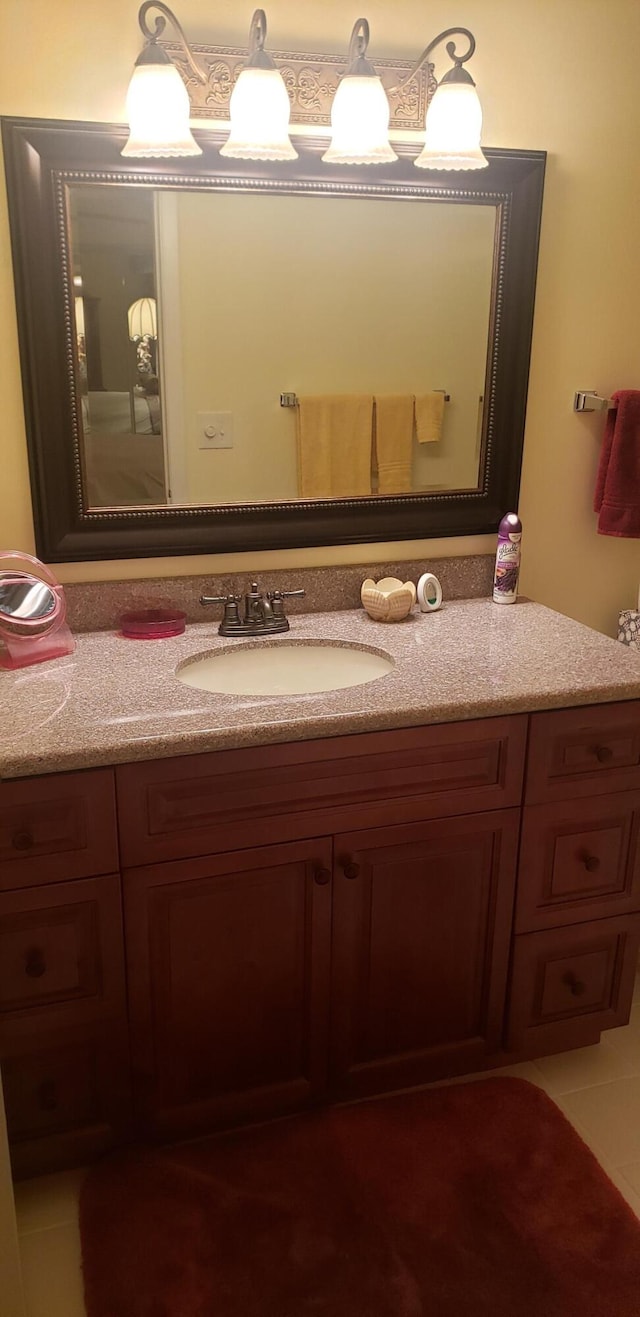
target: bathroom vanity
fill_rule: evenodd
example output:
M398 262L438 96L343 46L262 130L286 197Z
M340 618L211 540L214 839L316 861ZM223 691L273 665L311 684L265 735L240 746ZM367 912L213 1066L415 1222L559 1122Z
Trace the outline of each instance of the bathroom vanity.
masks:
M322 1103L359 1097L596 1042L601 1032L628 1019L640 938L640 661L628 650L534 603L500 610L484 599L451 604L441 613L382 629L361 613L299 616L287 642L325 639L385 650L396 664L389 675L355 689L289 698L222 697L184 687L174 676L181 662L228 645L206 624L152 648L108 634L80 636L76 657L23 674L0 674L0 702L11 708L12 736L0 745L0 1050L14 1169L19 1176L82 1162L129 1138L173 1140Z

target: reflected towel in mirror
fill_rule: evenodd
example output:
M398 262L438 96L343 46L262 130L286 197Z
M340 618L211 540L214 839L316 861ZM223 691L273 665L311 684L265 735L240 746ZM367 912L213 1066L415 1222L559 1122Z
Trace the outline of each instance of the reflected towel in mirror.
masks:
M412 487L412 451L414 408L413 395L401 395L375 396L375 449L378 473L378 493L387 495L410 492Z
M338 497L356 497L371 494L373 395L322 395L318 396L300 396L298 400L297 417L298 479L300 497L307 499Z
M445 396L443 391L433 391L427 394L415 396L415 416L417 441L422 444L440 441L441 438L445 404Z

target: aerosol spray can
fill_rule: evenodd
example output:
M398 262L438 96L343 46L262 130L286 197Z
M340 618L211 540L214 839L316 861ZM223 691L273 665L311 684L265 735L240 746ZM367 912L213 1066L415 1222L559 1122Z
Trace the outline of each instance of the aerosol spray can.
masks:
M494 579L493 602L509 604L516 602L521 553L522 525L517 515L513 513L503 516L499 526Z

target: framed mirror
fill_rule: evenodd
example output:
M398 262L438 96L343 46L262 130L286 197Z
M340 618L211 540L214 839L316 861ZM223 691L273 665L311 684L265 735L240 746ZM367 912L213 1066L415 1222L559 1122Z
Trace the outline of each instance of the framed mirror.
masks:
M200 161L122 161L125 127L4 118L3 129L27 429L38 554L50 561L229 551L494 532L503 513L517 505L524 427L545 153L487 150L490 168L472 173L423 174L412 166L413 148L397 147L401 158L391 166L352 169L320 163L321 140L296 138L301 158L287 165L242 164L219 157L220 134L199 132Z

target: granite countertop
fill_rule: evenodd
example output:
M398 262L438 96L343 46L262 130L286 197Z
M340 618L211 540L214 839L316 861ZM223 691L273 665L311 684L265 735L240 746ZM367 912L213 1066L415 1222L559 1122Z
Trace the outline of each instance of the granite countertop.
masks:
M640 698L640 654L538 604L523 601L512 607L497 606L487 599L448 602L440 612L422 615L416 612L400 624L375 624L363 610L296 615L287 635L257 642L219 638L216 622L190 625L182 636L160 641L137 642L105 631L79 635L75 655L14 672L0 671L0 777L9 778L206 751L596 703ZM280 645L294 641L354 644L390 655L396 664L389 674L359 687L308 695L255 697L214 694L190 688L177 679L174 669L187 659L246 644Z

